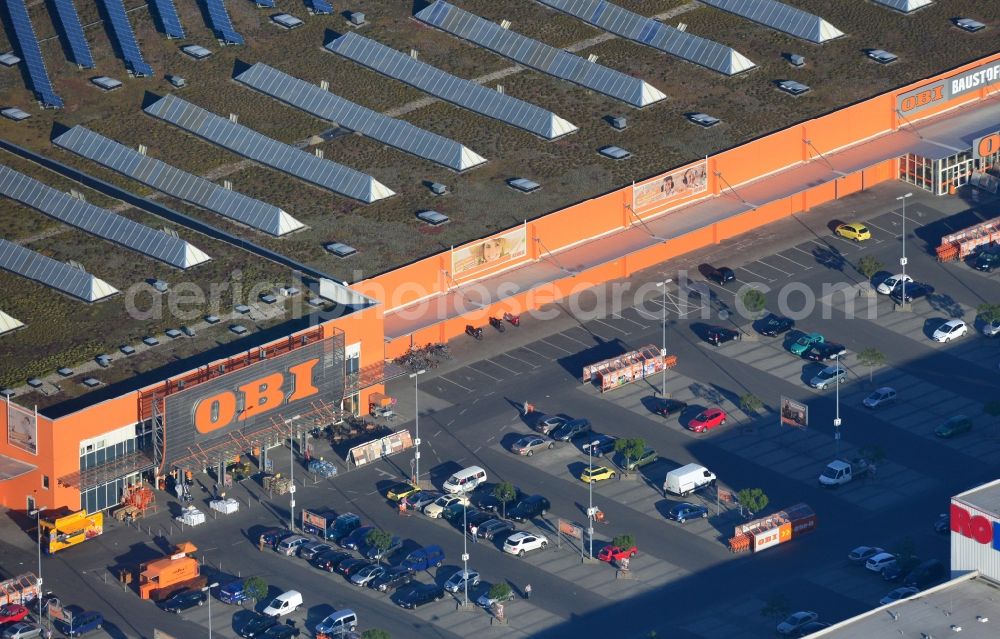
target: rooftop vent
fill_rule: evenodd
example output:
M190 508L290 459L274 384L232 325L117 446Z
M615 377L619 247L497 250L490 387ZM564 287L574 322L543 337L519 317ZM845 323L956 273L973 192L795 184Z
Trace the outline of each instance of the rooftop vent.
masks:
M524 193L530 193L537 190L542 187L539 183L523 178L512 178L507 181L507 183L510 187L515 189Z
M158 279L154 279L150 281L151 286L157 291L161 293L166 293L169 287L168 283Z
M31 117L30 114L16 107L9 107L0 111L0 115L8 119L15 121L20 121Z
M152 336L148 336L142 339L143 343L150 347L155 346L159 344L159 340Z
M180 330L176 329L169 329L164 333L172 339L179 338L183 334Z
M600 154L605 157L616 160L621 160L626 159L631 156L631 152L616 146L606 146L598 150Z
M93 377L88 377L83 380L82 383L89 388L93 388L100 385L101 383L99 380Z
M122 345L119 350L125 355L128 356L134 355L136 351L135 348L129 345Z
M329 252L338 257L343 258L349 257L357 253L357 249L345 244L337 242L326 244L324 248Z
M230 331L237 335L242 335L248 332L248 330L244 325L234 324L229 327Z
M235 311L241 314L248 314L251 310L250 306L243 304L239 304L234 307Z
M795 67L802 67L806 64L806 59L804 56L797 54L788 54L786 57L789 63L790 64Z
M105 368L109 366L111 361L111 356L104 354L96 356L95 360L100 366Z
M36 377L34 377L27 380L27 383L29 387L37 389L43 386L44 382L40 379Z
M687 116L689 120L703 127L708 128L716 125L720 123L719 119L704 113L694 113Z
M60 376L65 377L71 377L74 373L73 369L66 367L60 367L57 371Z
M366 17L365 13L361 12L352 12L349 17L351 24L355 26L360 26L366 24Z
M613 128L619 130L623 130L627 128L627 118L619 116L620 117L613 117L609 118L609 122Z
M219 317L215 315L209 315L204 317L204 321L209 324L212 325L219 323L221 321Z
M438 226L449 222L449 217L434 210L426 210L417 213L415 217L432 226Z
M261 301L268 304L273 304L277 302L277 298L275 295L268 293L260 295L260 299Z
M432 182L427 187L436 195L443 195L447 193L449 189L446 185L440 183Z

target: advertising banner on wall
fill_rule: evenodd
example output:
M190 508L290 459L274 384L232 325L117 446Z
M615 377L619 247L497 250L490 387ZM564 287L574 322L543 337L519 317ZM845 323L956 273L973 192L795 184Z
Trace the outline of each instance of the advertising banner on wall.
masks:
M15 404L6 398L8 433L8 443L25 451L32 454L37 454L37 412L33 410L30 411Z
M781 397L780 406L780 417L782 425L800 428L806 428L808 425L808 407L803 403L785 397Z
M457 279L461 277L466 278L502 265L506 265L521 260L527 256L527 230L525 225L452 250L452 267L451 276Z
M669 202L676 201L704 192L707 187L707 162L703 161L663 176L660 176L633 186L633 210L638 216L652 209L661 207Z
M1000 152L1000 132L996 132L978 138L973 141L973 159L980 160Z
M907 117L924 109L960 96L972 91L992 86L1000 82L1000 62L991 61L969 70L955 75L948 78L930 83L897 96L897 111Z
M273 428L276 420L280 423L311 411L317 402L325 402L339 406L344 396L345 380L344 339L342 333L275 357L262 359L256 363L165 397L165 448L164 463L168 467L177 460L210 448L224 440L250 440L258 433Z

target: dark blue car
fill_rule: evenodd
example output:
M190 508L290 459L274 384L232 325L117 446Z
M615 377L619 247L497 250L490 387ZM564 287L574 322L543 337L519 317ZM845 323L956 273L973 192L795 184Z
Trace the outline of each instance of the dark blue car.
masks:
M668 513L668 518L683 524L688 520L708 517L708 511L706 507L699 505L685 502L675 505Z

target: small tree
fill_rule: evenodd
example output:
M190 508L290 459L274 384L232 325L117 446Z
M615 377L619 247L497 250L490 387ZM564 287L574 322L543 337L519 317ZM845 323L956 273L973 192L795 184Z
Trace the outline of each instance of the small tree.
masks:
M491 586L488 592L488 598L494 601L504 601L510 598L513 592L511 586L505 582L499 582L491 585Z
M911 571L919 561L916 555L916 547L912 537L905 537L897 544L893 550L897 562L904 571Z
M612 541L612 546L613 546L625 549L629 549L636 545L634 536L630 534L622 534L614 537Z
M790 605L787 598L782 595L771 595L761 610L761 615L773 619L784 619L789 613L790 609Z
M380 629L375 628L371 628L364 631L361 635L361 639L391 639L391 635L387 631Z
M629 438L627 439L620 439L615 442L615 451L625 458L626 462L624 468L631 471L632 462L640 457L645 449L645 441L641 438Z
M761 399L752 393L747 393L740 397L740 407L742 411L748 415L758 415L763 408L763 403Z
M367 533L365 540L368 545L377 549L377 558L380 563L384 554L392 542L392 534L380 529L373 529Z
M502 508L503 518L506 519L506 507L507 503L515 499L517 492L514 486L508 482L499 482L494 488L493 495L497 500L501 502Z
M255 604L268 596L268 586L265 580L260 576L251 576L244 581L244 591L248 598L252 599Z
M870 463L878 465L884 461L886 457L886 453L882 447L873 445L862 448L859 451L860 456Z
M746 488L740 490L737 494L737 501L740 506L751 514L760 512L764 510L770 501L761 488Z
M870 383L873 378L873 368L884 365L886 361L886 356L876 348L872 347L867 347L858 354L859 363L869 368Z
M766 300L764 293L755 288L747 288L741 295L742 302L745 309L752 314L758 314L765 308Z
M867 255L862 257L858 260L857 267L858 272L862 274L869 282L875 274L884 268L884 264L879 261L875 256Z
M996 321L1000 321L1000 304L983 303L977 308L978 318L981 322L989 324Z

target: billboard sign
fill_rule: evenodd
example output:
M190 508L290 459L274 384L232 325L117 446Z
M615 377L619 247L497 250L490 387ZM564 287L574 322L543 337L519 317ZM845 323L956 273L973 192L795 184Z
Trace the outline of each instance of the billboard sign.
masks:
M1000 152L1000 132L995 132L988 135L975 139L972 146L973 157L976 161Z
M527 255L527 230L525 225L452 250L452 278L468 277L519 261Z
M781 542L781 535L779 527L774 527L754 534L754 546L753 548L755 552L777 545Z
M960 505L952 503L950 507L950 527L951 531L984 545L988 545L994 550L1000 551L1000 522L992 520L982 515L974 515Z
M896 109L905 116L909 116L937 103L961 96L972 91L1000 83L1000 61L991 61L972 69L945 79L936 81L897 96Z
M780 419L782 425L801 428L806 428L808 425L808 407L803 403L782 396L780 403Z
M164 462L168 466L180 458L188 457L199 448L206 449L222 439L252 438L254 434L272 427L275 421L288 420L310 410L315 402L322 401L338 405L343 398L345 378L343 336L338 335L300 347L288 353L269 359L265 358L251 365L165 397L165 441Z
M636 215L640 215L650 210L671 202L681 200L704 192L707 188L707 161L703 161L633 186L632 208Z
M8 443L33 455L37 454L37 414L35 410L30 411L15 404L6 398L8 437Z
M558 519L558 530L559 532L568 536L582 541L584 534L584 527L581 525L571 521L562 519Z

